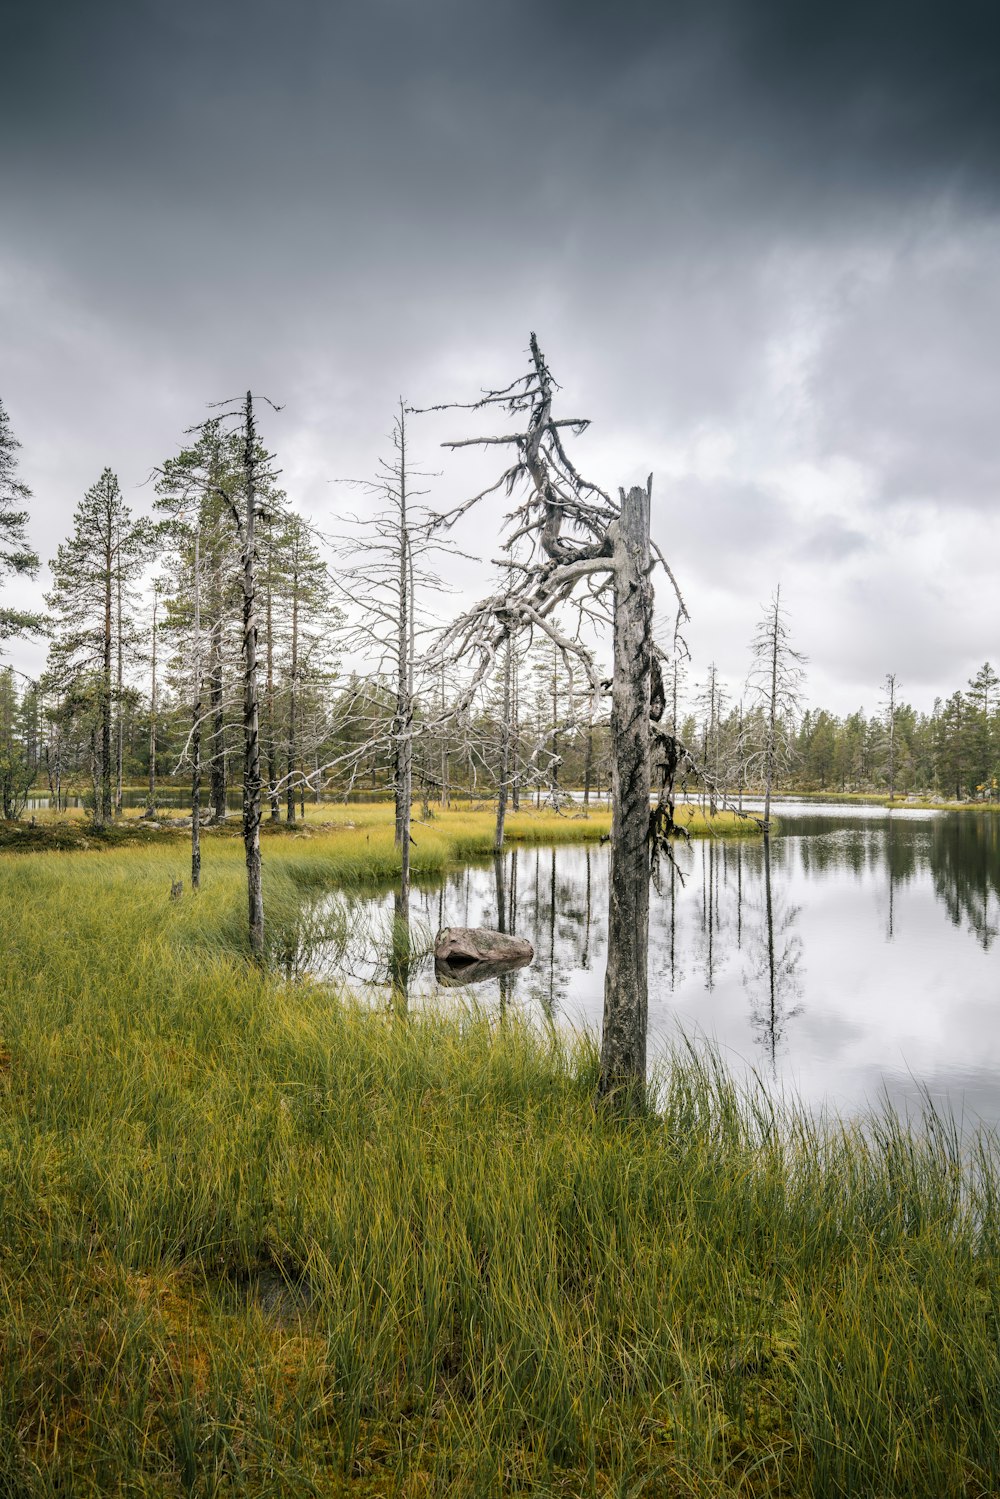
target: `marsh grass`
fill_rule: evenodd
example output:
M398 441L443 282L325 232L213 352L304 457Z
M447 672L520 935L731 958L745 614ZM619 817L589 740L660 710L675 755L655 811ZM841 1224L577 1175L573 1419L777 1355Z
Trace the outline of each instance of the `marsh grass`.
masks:
M656 1110L624 1127L593 1107L598 1060L592 1038L560 1038L473 1009L444 1016L383 1014L327 987L251 970L232 941L243 903L239 844L212 843L201 897L170 901L174 847L0 858L0 1495L158 1495L718 1495L983 1496L1000 1492L1000 1180L992 1140L966 1141L933 1109L909 1126L889 1111L854 1125L823 1123L752 1085L736 1085L712 1055L681 1047L656 1080ZM322 835L270 841L265 867L272 912L340 858ZM425 836L422 857L453 857Z
M399 871L392 838L394 813L390 802L307 805L305 820L292 823L264 819L261 833L269 845L322 838L332 863L347 880L388 878ZM185 844L184 808L163 809L158 822L149 823L140 809L130 809L108 827L98 828L80 808L57 814L46 808L17 822L0 821L0 852L81 852ZM495 814L488 802L444 810L437 808L424 820L415 804L413 864L428 873L441 871L451 861L490 855L493 848ZM611 830L610 810L595 806L585 810L581 806L562 813L532 808L506 817L506 844L561 844L594 841ZM758 835L756 823L722 810L712 819L695 806L680 806L677 819L689 836L742 837ZM204 828L205 841L224 843L240 839L240 817L232 813L224 824Z

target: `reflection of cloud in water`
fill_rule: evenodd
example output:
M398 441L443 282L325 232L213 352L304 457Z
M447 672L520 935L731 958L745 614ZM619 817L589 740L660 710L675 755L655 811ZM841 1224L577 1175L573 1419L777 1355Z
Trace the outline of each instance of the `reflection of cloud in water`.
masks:
M998 921L998 818L930 818L805 812L801 820L782 809L782 833L770 846L770 904L763 843L758 841L702 841L676 847L677 870L664 869L650 906L650 1058L683 1028L716 1039L731 1066L757 1067L762 1048L775 1077L810 1102L851 1110L878 1093L878 1079L943 1074L969 1084L985 1117L1000 1118L1000 1024L990 933ZM524 935L535 945L535 959L527 968L475 987L476 1000L598 1030L602 1017L608 899L609 850L569 847L508 850L499 870L491 860L452 872L440 883L415 886L411 900L410 1003L443 1005L459 1002L436 984L428 951L434 932L446 925L495 926ZM384 1001L393 904L391 891L362 896L323 896L344 905L342 942L308 956L313 971L347 977Z

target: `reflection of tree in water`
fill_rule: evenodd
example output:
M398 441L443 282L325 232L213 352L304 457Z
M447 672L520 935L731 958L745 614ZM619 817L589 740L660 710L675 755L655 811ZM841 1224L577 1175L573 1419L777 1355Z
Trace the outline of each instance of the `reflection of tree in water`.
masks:
M966 923L984 951L989 951L1000 932L1000 820L994 814L951 814L935 820L933 825L932 868L935 893L943 902L954 926Z
M793 930L801 908L789 903L785 894L772 878L772 848L770 839L765 838L760 856L762 860L762 891L759 900L745 903L745 928L748 934L744 983L751 998L751 1021L774 1071L778 1052L788 1021L802 1013L802 1006L793 1003L801 993L802 976L800 969L802 942L800 935ZM790 846L785 844L775 862L781 863L789 856Z
M527 933L535 948L535 962L523 974L523 985L528 997L538 1002L547 1018L552 1018L563 1007L571 988L573 968L583 965L584 951L589 955L590 937L590 916L585 883L572 870L573 860L566 859L567 872L559 872L556 848L533 850L532 901ZM524 933L523 912L519 918Z
M409 901L402 900L398 891L394 895L394 911L391 931L389 959L389 1007L402 1015L408 1010L412 945L409 912Z
M715 987L720 972L743 945L743 844L741 839L734 843L713 839L703 839L697 851L695 868L700 864L701 884L699 899L698 952L704 971L704 987L711 992Z

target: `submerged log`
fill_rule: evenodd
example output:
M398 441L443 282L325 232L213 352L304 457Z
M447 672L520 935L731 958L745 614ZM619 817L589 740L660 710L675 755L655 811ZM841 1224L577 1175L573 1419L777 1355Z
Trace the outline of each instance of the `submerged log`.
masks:
M526 939L479 926L472 928L452 927L440 930L435 940L434 953L436 960L454 969L464 964L510 962L525 963L534 957L534 947Z

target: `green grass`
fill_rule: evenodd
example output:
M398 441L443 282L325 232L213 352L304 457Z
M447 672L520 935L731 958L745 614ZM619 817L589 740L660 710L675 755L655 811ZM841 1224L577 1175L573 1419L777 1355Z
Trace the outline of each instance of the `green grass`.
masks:
M390 802L308 805L306 819L292 824L264 817L261 833L266 840L317 839L314 857L328 856L324 879L386 878L399 871L399 859L393 848L393 808ZM187 844L191 833L182 827L183 809L163 811L160 823L151 826L135 808L107 827L97 829L88 815L78 809L60 815L44 810L20 822L0 822L0 852L83 851ZM418 802L413 808L413 866L427 873L440 871L453 861L490 855L494 843L495 813L488 803L446 809L434 808L424 821ZM600 806L561 813L530 807L506 817L506 844L560 844L596 841L611 830L611 811ZM758 835L756 822L722 810L712 819L695 806L680 806L676 817L689 836L742 837ZM223 826L204 828L205 846L240 840L242 819L233 813Z
M201 896L168 899L181 850L171 846L0 858L0 1494L21 1496L630 1495L982 1496L1000 1493L1000 1172L989 1140L965 1148L934 1114L912 1130L889 1113L852 1126L824 1125L732 1082L711 1059L680 1050L663 1073L655 1114L623 1127L592 1106L598 1058L589 1039L561 1042L509 1017L386 1014L358 1006L349 995L252 971L236 950L243 908L239 841L210 842ZM264 867L272 912L339 856L322 832L270 841ZM424 856L452 857L453 844L431 826L414 832Z

